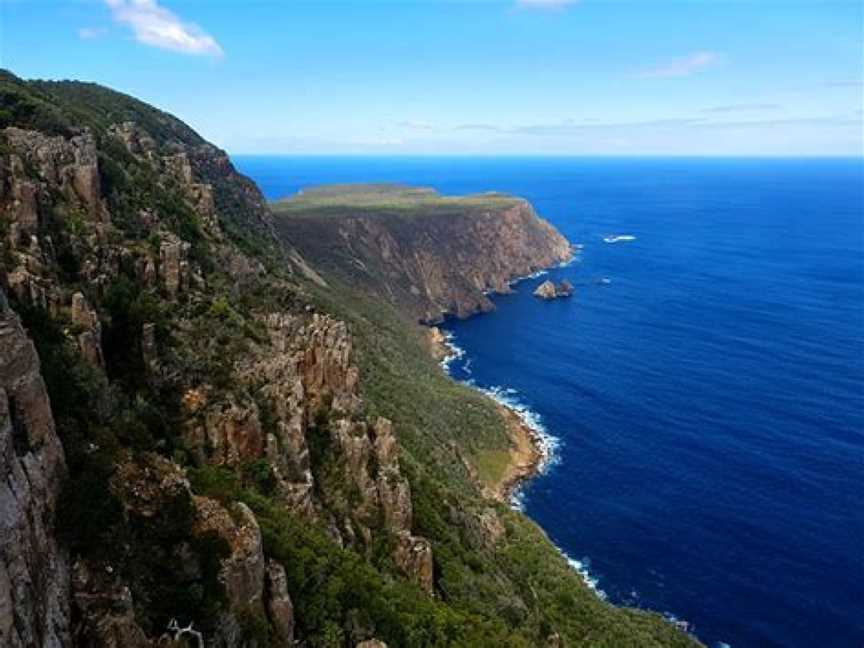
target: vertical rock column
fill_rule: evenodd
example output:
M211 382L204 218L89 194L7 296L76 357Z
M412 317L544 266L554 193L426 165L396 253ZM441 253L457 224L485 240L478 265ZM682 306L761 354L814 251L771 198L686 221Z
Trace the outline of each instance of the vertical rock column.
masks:
M52 413L35 349L0 289L0 474L3 478L0 482L0 645L11 648L57 648L70 645L69 630L69 575L68 558L56 543L52 527L61 480L65 472L65 459L61 443L55 431Z

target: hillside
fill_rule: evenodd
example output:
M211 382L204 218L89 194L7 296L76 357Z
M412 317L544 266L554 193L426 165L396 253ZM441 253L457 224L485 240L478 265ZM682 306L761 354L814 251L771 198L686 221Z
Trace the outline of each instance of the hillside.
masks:
M434 324L446 315L464 317L493 308L486 292L508 292L510 280L569 259L571 252L568 242L546 222L538 217L528 202L508 195L491 193L460 197L442 196L429 189L390 185L338 185L309 189L273 204L277 227L287 240L295 241L303 255L320 270L336 275L355 288L384 298L418 320Z
M236 172L227 156L173 117L110 89L74 82L27 82L2 72L0 88L0 468L6 477L0 486L0 646L141 647L194 645L197 632L206 646L408 647L423 646L691 646L697 643L655 614L616 608L596 598L532 521L485 495L484 455L506 451L510 441L494 403L445 377L427 351L422 330L404 319L403 302L377 299L355 285L338 264L317 266L311 234L280 228L254 183ZM498 196L451 200L426 195L437 216L422 218L424 230L438 220L462 221L466 209L488 223L509 210L529 213L527 203ZM390 226L390 213L373 200L361 207ZM478 270L471 285L478 290L499 275ZM495 273L521 270L509 260L492 259ZM508 226L527 242L533 234L516 231L530 219L521 215ZM430 298L415 307L430 315L441 303ZM518 263L543 264L544 256Z

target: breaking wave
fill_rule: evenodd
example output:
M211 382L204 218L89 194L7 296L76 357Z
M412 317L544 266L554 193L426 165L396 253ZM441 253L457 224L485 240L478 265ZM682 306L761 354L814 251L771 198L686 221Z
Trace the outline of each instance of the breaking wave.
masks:
M447 353L444 358L440 361L440 366L449 376L451 372L451 364L465 356L465 350L455 343L453 333L449 331L443 330L443 345L447 348Z
M543 423L541 415L533 410L519 399L519 392L515 388L499 386L481 387L471 378L459 381L473 388L513 411L533 434L542 455L542 459L537 472L543 474L559 461L558 450L562 441L549 432ZM580 560L574 559L556 545L556 548L578 574L589 589L601 600L607 600L607 595L599 586L599 579L590 572L590 560L586 557ZM450 352L446 358L440 362L445 372L452 377L453 363L464 358L466 354L464 349L456 344L454 334L450 331L444 331L444 343ZM509 504L518 511L524 511L524 491L521 484L512 491ZM460 368L465 374L470 374L471 357L468 357Z
M552 435L545 426L540 415L522 402L518 396L519 392L512 388L497 386L481 387L472 382L465 382L502 405L513 411L531 432L542 456L537 472L542 474L559 461L557 450L560 446L560 439ZM518 494L521 489L517 487L514 493ZM513 504L519 501L517 497Z
M602 600L607 600L607 595L599 586L599 579L589 571L590 564L590 560L586 557L581 560L574 559L561 549L557 548L564 557L570 566L577 572L588 587L596 596Z
M636 240L636 237L632 235L609 235L602 238L605 243L612 243L632 241Z

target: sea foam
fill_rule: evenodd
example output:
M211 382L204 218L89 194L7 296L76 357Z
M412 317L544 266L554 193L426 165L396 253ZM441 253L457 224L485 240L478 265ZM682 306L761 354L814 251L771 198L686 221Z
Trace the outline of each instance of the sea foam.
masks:
M542 457L537 473L544 473L559 461L560 439L549 433L539 414L519 400L519 391L511 387L493 386L487 388L477 385L474 379L469 378L460 382L477 390L514 412L534 435ZM607 595L599 586L599 579L589 571L590 560L586 558L579 560L573 558L556 545L556 548L578 574L589 589L601 600L607 600ZM452 366L454 362L465 357L465 350L456 344L454 334L450 331L444 331L444 344L449 351L448 356L440 362L445 373L452 376ZM515 510L524 511L524 492L520 485L515 488L510 497L510 504ZM464 372L472 362L469 357L462 368Z
M586 557L581 560L574 559L561 549L556 547L571 567L577 572L588 587L596 596L602 600L607 600L607 595L599 586L599 579L589 571L590 560Z
M636 240L636 237L632 235L609 235L602 238L605 243L612 243L632 241Z

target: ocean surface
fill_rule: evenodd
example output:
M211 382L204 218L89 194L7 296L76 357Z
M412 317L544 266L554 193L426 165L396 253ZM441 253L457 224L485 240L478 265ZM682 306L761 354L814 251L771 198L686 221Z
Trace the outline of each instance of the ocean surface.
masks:
M281 197L305 186L336 182L393 181L430 186L449 194L501 189L525 197L572 241L583 246L574 264L516 284L515 294L495 297L496 312L446 324L464 355L449 366L452 374L524 407L557 445L551 465L520 492L520 504L610 601L657 610L685 621L708 646L822 648L864 647L864 165L861 160L373 158L235 158L238 167L257 181L269 198ZM543 278L568 279L577 287L573 298L543 303L530 293Z

